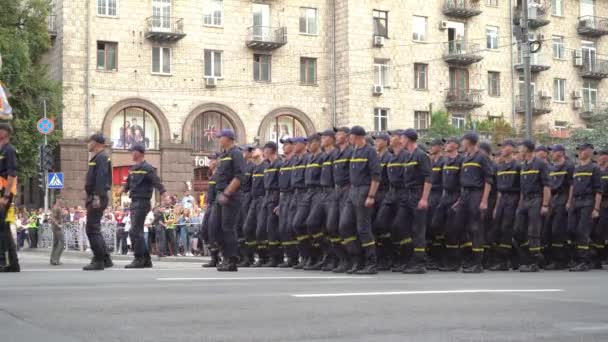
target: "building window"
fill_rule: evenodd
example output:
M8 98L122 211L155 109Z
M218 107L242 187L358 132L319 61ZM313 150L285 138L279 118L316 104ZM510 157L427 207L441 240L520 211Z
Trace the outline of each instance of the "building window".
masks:
M553 36L552 39L553 53L553 57L557 59L565 59L565 50L564 37L562 36Z
M381 36L387 38L388 38L388 12L384 11L373 10L374 35L377 36Z
M487 0L486 5L486 6L493 7L498 7L498 0Z
M254 80L257 81L270 82L271 78L271 56L269 55L254 54L254 61L253 65L254 71Z
M317 35L317 9L313 8L305 8L300 8L299 29L300 33L313 35Z
M426 32L427 26L427 18L425 17L417 16L413 16L412 27L413 33L413 37L412 37L414 41L426 41L427 36Z
M115 17L117 16L118 0L97 0L97 15L100 16L106 16Z
M500 96L500 73L498 72L488 72L488 95L497 97Z
M583 87L582 91L584 108L586 110L595 110L597 103L597 81L593 80L585 80L583 83Z
M567 121L554 121L554 129L558 131L563 131L567 130L569 125Z
M316 76L317 68L316 64L317 60L314 58L310 58L302 57L300 60L300 78L302 84L316 84L317 80L317 74Z
M170 48L162 47L153 47L152 52L152 73L159 74L171 74L171 58L172 53Z
M430 124L430 113L427 111L415 111L414 120L414 128L417 130L425 130L429 128Z
M112 149L129 149L135 144L142 144L148 149L158 149L159 143L159 131L157 123L153 116L144 109L137 107L129 107L116 114L112 120L111 131Z
M381 59L374 59L374 86L382 86L386 87L389 86L389 61Z
M97 70L116 71L117 69L117 43L103 42L97 42Z
M211 111L209 112L205 112L201 114L193 121L192 128L191 142L194 152L210 152L219 151L218 139L215 138L221 129L234 129L234 126L228 118L220 112Z
M494 26L486 26L486 40L487 44L486 48L489 49L498 49L499 45L498 38L498 27Z
M223 77L223 73L222 52L214 50L204 50L204 78L219 78Z
M389 128L387 128L388 114L389 109L379 108L375 108L374 113L374 131L378 132L381 131L385 131Z
M458 114L453 114L451 118L451 122L454 127L461 130L465 129L465 119L464 115Z
M279 155L283 153L283 145L280 140L300 136L308 136L310 132L306 132L303 124L297 119L291 115L285 114L279 114L274 118L263 126L261 128L261 137L263 142L274 141L278 146Z
M565 102L565 98L566 80L557 78L555 79L554 80L554 91L553 98L554 96L554 101L561 102Z
M426 64L419 63L415 63L414 65L415 85L414 83L415 89L428 89L428 65Z
M203 5L203 24L209 26L223 26L223 0L204 0Z
M563 16L563 0L552 0L552 15L557 16Z

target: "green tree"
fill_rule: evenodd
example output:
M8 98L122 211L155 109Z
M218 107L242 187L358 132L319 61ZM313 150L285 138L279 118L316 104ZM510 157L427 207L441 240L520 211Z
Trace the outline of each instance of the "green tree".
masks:
M565 144L569 150L574 150L578 144L585 142L592 143L596 149L608 149L608 135L605 133L608 132L608 107L590 119L589 128L579 128L572 131L570 138L565 141Z
M440 110L432 113L431 118L431 122L428 130L426 134L425 133L425 138L431 139L438 138L442 138L447 137L456 136L460 134L459 130L451 124L449 113L445 111Z
M47 20L51 7L50 0L2 0L0 20L0 51L3 61L0 77L10 94L9 101L13 109L13 125L15 132L13 142L18 152L19 166L19 177L28 178L37 172L38 158L38 145L42 142L43 136L37 132L36 123L43 115L43 100L47 100L47 109L51 116L59 114L61 109L61 87L59 83L51 80L46 67L40 62L44 54L49 50L51 43L47 27ZM61 135L61 131L57 130L49 138L49 143L55 146Z

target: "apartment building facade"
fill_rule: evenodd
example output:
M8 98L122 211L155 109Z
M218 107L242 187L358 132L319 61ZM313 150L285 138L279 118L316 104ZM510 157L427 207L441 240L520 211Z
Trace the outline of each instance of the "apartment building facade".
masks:
M69 201L80 201L87 156L82 140L94 131L102 131L111 141L115 191L120 188L130 164L128 148L132 143L144 143L149 151L147 158L158 170L171 192L181 192L189 186L198 192L206 187L208 155L218 149L213 135L223 128L234 128L240 142L263 142L289 136L308 134L331 126L361 124L374 132L401 127L428 128L431 111L444 109L450 113L454 125L463 126L467 118L502 117L520 126L522 122L519 55L511 29L518 16L518 3L504 0L430 0L422 3L402 0L305 0L88 0L56 2L52 20L53 47L47 59L52 73L64 86L63 139L61 146L61 168L66 174L66 189L62 195ZM548 0L531 4L532 38L542 40L542 49L533 57L534 107L535 125L554 128L585 125L586 115L598 109L608 89L603 80L608 74L602 53L608 50L608 19L608 3L597 0Z

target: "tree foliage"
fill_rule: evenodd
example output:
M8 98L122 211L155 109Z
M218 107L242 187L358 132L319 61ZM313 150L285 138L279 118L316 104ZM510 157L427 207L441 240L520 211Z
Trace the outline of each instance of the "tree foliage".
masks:
M14 118L12 123L15 133L12 141L18 151L19 167L19 176L28 178L37 172L38 145L42 142L43 138L36 128L36 123L43 115L43 100L47 100L47 111L50 117L58 116L61 109L61 87L59 83L51 80L46 67L41 62L44 53L49 50L51 43L47 27L47 20L51 7L50 0L2 0L0 20L0 52L2 56L3 64L0 73L0 78L10 94L9 101L13 109ZM61 131L57 130L49 138L49 143L55 146L61 135Z
M442 110L433 112L431 116L431 120L429 128L425 135L429 139L450 137L459 135L459 130L451 124L450 116L448 112Z
M424 136L430 139L437 138L444 138L461 135L466 131L475 131L479 133L482 138L490 140L493 144L497 144L501 142L505 139L514 136L515 132L510 123L502 118L495 119L473 120L469 114L465 119L464 129L460 129L453 126L451 121L450 114L445 111L437 111L432 113L430 127Z
M572 131L569 139L564 142L569 150L574 150L577 145L584 142L592 143L597 150L602 149L608 149L608 135L606 134L608 131L608 107L602 111L593 116L590 121L589 128L579 128Z

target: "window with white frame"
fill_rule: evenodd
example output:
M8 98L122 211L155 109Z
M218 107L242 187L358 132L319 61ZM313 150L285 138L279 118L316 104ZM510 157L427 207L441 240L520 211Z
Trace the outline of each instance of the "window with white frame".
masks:
M106 16L115 17L117 16L118 0L97 0L97 15L100 16Z
M204 77L207 78L213 78L211 77L219 78L223 77L222 51L212 50L204 50Z
M555 78L554 81L554 90L553 97L554 101L561 102L565 102L565 97L566 81L565 79Z
M165 47L152 47L152 73L159 74L171 74L171 63L172 53L171 48Z
M597 80L584 80L583 85L582 91L583 99L584 109L591 111L595 109L597 104Z
M498 27L494 26L486 26L486 48L489 49L498 49L499 45L498 34Z
M427 111L415 111L414 114L414 128L417 130L425 130L429 128L430 124L430 113Z
M428 66L427 64L419 63L415 63L414 66L414 74L415 78L414 87L416 89L423 90L428 89Z
M552 0L552 15L557 16L563 16L563 0Z
M223 26L223 0L204 0L203 5L203 24L207 26Z
M452 126L458 129L464 129L466 121L465 120L465 116L461 114L453 114L451 118L451 120Z
M387 38L388 38L388 12L385 11L373 10L373 21L374 35L377 36L381 36Z
M254 81L269 82L271 79L271 56L269 55L258 54L254 54L254 62L253 66L254 70Z
M500 73L498 72L489 71L488 74L488 95L496 97L500 96Z
M388 128L388 116L389 110L385 108L375 108L374 113L374 131L386 131Z
M389 86L389 60L381 59L374 59L374 86L382 86L386 87Z
M487 0L486 2L486 6L493 7L498 7L498 0Z
M418 16L413 16L412 25L412 30L413 34L412 39L415 41L426 41L427 37L427 19L426 17Z
M557 59L565 59L565 48L564 37L555 35L552 37L553 57Z
M299 29L300 33L314 35L318 34L317 27L317 8L310 8L300 7Z
M557 131L563 131L567 130L569 125L567 121L554 121L554 129Z

